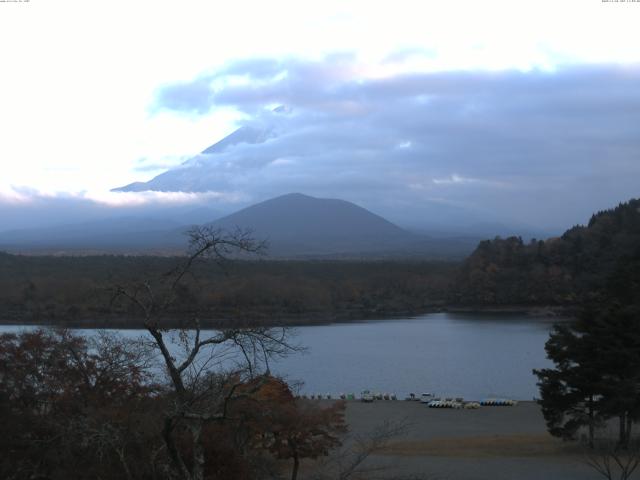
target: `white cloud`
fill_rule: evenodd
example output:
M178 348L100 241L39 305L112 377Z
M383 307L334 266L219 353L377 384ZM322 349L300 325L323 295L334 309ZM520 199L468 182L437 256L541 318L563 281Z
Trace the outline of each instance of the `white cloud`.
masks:
M31 196L27 193L21 193L11 188L9 189L0 189L0 204L4 203L11 204L24 204L30 202Z
M77 196L77 198L89 200L101 204L109 206L136 206L154 204L170 204L175 205L204 203L213 201L217 202L234 204L245 200L246 196L242 193L228 192L217 192L213 191L203 192L148 192L88 192Z
M296 163L296 162L297 161L292 158L287 158L281 157L274 160L269 163L269 166L277 166L292 165Z
M479 183L483 182L480 179L464 177L454 173L448 177L440 178L436 178L432 179L432 182L437 185L461 185Z
M413 0L386 2L328 0L313 3L294 0L211 2L194 0L179 2L138 1L121 3L62 0L53 2L35 1L18 5L2 5L0 16L0 42L4 45L0 81L0 159L3 168L0 189L5 198L24 199L24 195L13 192L10 185L28 185L42 192L99 192L140 179L137 160L189 157L232 131L247 115L231 104L226 107L213 105L206 115L152 109L158 90L169 83L188 82L204 73L214 74L234 60L263 58L317 60L338 52L351 52L356 60L344 63L331 74L354 80L391 79L412 72L493 71L559 71L566 65L621 64L631 65L640 62L639 36L640 12L639 4L576 0L544 0L521 2L506 0L463 0L452 2ZM370 114L356 98L345 98L324 107L363 118ZM471 185L479 175L473 171L457 178L438 171L439 185ZM238 74L228 77L221 89L247 88L248 77ZM284 80L285 71L251 84L262 88ZM384 140L402 149L408 140L397 137ZM418 140L412 137L403 155L418 150ZM431 105L432 96L423 95L426 107ZM368 172L356 171L352 175L366 177Z

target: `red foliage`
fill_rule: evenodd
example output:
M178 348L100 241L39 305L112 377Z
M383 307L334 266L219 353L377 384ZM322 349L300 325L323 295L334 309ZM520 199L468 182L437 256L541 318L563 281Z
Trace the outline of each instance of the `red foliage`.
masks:
M5 434L0 437L0 477L5 478L10 474L15 478L69 478L79 471L91 477L91 471L105 478L122 478L123 473L135 471L137 463L126 459L137 450L136 445L153 428L147 418L158 399L153 395L155 388L146 375L138 353L114 337L105 335L94 341L63 332L38 331L0 335L0 418Z

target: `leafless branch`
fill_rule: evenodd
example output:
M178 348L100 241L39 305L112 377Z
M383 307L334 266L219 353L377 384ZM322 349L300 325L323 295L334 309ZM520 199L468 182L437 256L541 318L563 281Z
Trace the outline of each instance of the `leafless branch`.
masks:
M629 480L640 464L640 442L631 442L627 448L622 448L614 441L607 439L603 439L597 443L593 449L586 449L584 462L595 471L608 480Z
M284 356L302 349L291 343L289 331L285 329L264 328L226 329L205 336L202 331L199 318L195 315L179 329L179 342L184 353L180 360L174 357L169 345L171 338L164 335L170 330L161 327L160 318L168 313L178 298L179 291L188 275L192 276L195 263L208 258L221 266L226 259L237 254L261 254L267 246L264 242L256 242L249 231L238 230L229 233L207 226L194 228L188 232L190 247L186 259L154 283L149 279L129 285L116 285L112 290L111 304L121 298L126 300L142 314L144 327L153 339L154 345L161 355L175 395L171 408L167 410L163 430L163 437L176 474L184 479L199 480L203 478L203 451L200 437L203 425L208 422L226 420L229 410L229 405L238 399L250 397L261 385L265 377L254 377L263 367L268 373L270 359ZM205 368L214 361L213 348L224 345L236 348L245 363L237 370L249 373L250 389L239 375L238 381L229 383L230 376L213 375ZM175 443L175 433L181 429L191 433L193 444L193 457L190 462L185 461ZM209 349L209 356L200 362L205 349Z
M386 421L375 427L372 431L365 435L361 435L345 438L341 449L332 453L319 467L313 480L347 480L359 478L384 478L380 475L388 469L383 465L367 465L367 460L373 455L383 449L392 441L407 432L409 425L406 420L395 422Z

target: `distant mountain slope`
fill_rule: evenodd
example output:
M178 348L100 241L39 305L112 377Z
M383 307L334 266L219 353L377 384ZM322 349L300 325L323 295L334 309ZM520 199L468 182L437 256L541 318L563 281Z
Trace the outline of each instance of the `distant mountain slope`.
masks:
M272 137L271 129L245 126L240 128L216 143L203 150L200 155L188 160L178 167L163 173L146 182L135 182L125 186L111 189L115 192L166 191L201 192L213 190L218 181L219 173L208 164L207 157L224 152L229 148L241 144L260 144Z
M340 198L349 195L349 188L331 181L330 176L313 178L308 176L314 171L311 158L324 150L322 142L306 137L305 129L292 128L296 122L285 106L274 109L271 113L256 119L253 124L243 126L186 161L148 180L114 188L113 192L142 192L146 191L199 193L214 192L225 195L248 194L260 198L269 198L299 189L302 185L297 179L308 185L316 185L323 196ZM504 219L491 210L483 210L472 204L443 202L435 198L414 198L407 202L413 195L408 192L403 202L388 202L380 196L370 197L366 206L410 230L418 230L427 234L440 230L442 234L433 233L434 237L450 236L483 238L488 234L518 233L527 236L528 226L514 224L513 219ZM341 131L336 138L346 133ZM261 181L264 176L269 180Z
M238 228L251 229L255 238L266 239L270 245L269 252L274 255L313 255L369 252L396 251L411 247L421 240L420 236L406 231L377 215L350 202L336 199L320 199L297 193L274 198L246 208L212 223L213 226L228 230Z
M599 212L593 215L586 226L576 226L566 231L561 237L526 243L518 237L482 241L464 264L457 280L453 297L454 303L480 305L509 305L520 304L569 305L597 299L602 295L613 295L630 303L640 298L640 199L633 199L612 209Z
M249 229L256 240L266 240L269 246L267 253L270 258L320 258L324 259L377 258L460 259L469 254L478 242L477 238L462 236L434 238L405 230L377 215L348 201L333 199L320 199L297 193L280 196L245 208L207 224L224 230ZM186 231L195 220L206 213L193 211L190 215L186 212L181 223L160 218L120 217L37 228L0 232L0 250L27 253L116 253L175 254L184 252L187 247Z

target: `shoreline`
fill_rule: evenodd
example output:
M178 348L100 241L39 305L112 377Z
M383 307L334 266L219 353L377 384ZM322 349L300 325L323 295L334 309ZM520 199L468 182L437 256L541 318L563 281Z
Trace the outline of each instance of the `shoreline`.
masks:
M539 305L541 306L529 305L516 305L494 306L458 306L454 305L445 307L442 310L449 313L475 313L498 314L521 314L529 316L540 316L552 318L559 317L568 317L573 307L569 306Z
M200 321L202 329L212 329L266 327L298 327L379 321L406 320L437 313L492 315L522 315L526 317L563 320L571 318L570 308L555 306L464 306L448 305L446 306L436 306L418 311L377 312L368 310L346 311L335 313L326 313L310 312L303 314L282 314L274 321L274 316L264 313L251 315L247 314L237 318L219 318ZM0 318L0 326L25 326L79 329L107 329L130 330L143 329L142 320L134 317L113 316L90 320L70 320L44 319L40 320L20 319L14 318ZM176 318L169 318L159 321L165 328L176 329L181 328L181 322Z

